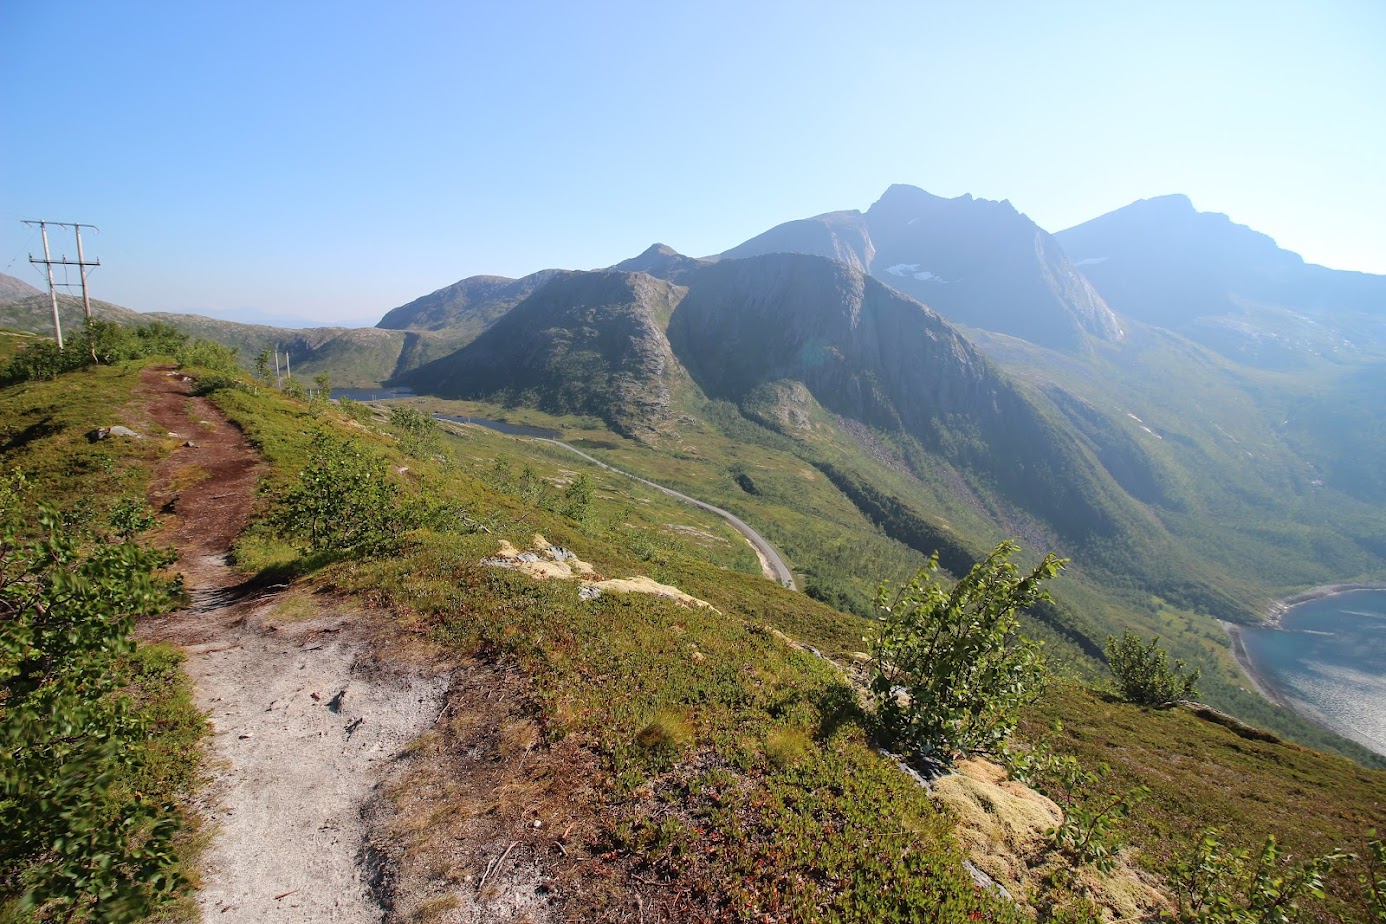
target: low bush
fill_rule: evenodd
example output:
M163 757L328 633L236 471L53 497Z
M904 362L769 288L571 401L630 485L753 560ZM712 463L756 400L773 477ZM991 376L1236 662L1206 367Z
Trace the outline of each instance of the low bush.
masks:
M877 599L880 624L875 636L870 687L882 733L895 745L945 763L956 753L996 753L1019 722L1022 709L1036 698L1045 669L1039 644L1019 634L1017 613L1048 597L1041 584L1059 572L1065 563L1051 554L1024 577L1009 559L1019 546L1005 541L949 590L937 578L937 556L889 600L883 587Z
M321 431L313 437L310 459L294 483L276 498L272 523L309 552L339 551L380 546L419 524L415 508L401 497L399 485L388 477L384 460L372 454L356 441Z
M1121 639L1109 638L1105 647L1109 666L1121 695L1130 702L1140 705L1164 707L1198 696L1196 685L1200 675L1200 669L1185 674L1185 661L1177 659L1171 667L1167 651L1160 647L1158 636L1146 643L1128 631L1123 632Z
M133 618L165 609L176 597L177 584L157 576L171 556L128 541L75 532L54 509L32 503L20 478L0 481L0 832L0 908L66 920L134 921L171 895L183 881L172 845L181 816L163 787L131 784L140 777L150 731L146 714L130 696Z

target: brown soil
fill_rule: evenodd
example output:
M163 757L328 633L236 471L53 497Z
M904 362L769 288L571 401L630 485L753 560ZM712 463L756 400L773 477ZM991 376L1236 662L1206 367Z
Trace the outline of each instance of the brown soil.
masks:
M584 743L537 724L528 679L518 670L478 659L462 664L388 613L374 612L306 585L257 587L228 565L228 551L250 517L263 464L238 429L206 399L191 396L191 381L168 368L146 369L135 397L152 422L183 444L156 468L148 499L166 518L154 541L176 547L191 602L187 609L144 622L141 637L181 645L198 702L213 724L207 764L212 783L197 809L211 824L197 894L203 920L227 924L270 922L637 922L689 920L685 900L664 884L637 876L627 860L602 855L598 762Z
M213 724L207 765L212 781L197 810L211 823L211 840L202 858L198 904L205 920L236 924L243 922L379 922L383 914L366 868L366 826L361 813L375 787L404 748L438 718L446 678L408 668L387 669L364 656L361 615L329 599L295 607L293 622L280 613L279 588L257 588L244 582L227 562L228 549L249 518L261 464L242 434L206 399L190 396L190 381L166 368L146 369L136 394L155 423L184 443L156 469L148 500L167 517L154 541L175 546L192 604L186 609L142 624L140 636L181 645L199 706Z
M225 556L248 520L254 500L256 481L264 466L241 432L205 398L190 396L191 380L165 366L145 368L135 395L142 400L153 424L185 443L156 467L147 499L154 508L169 516L154 541L179 549L179 567L190 592L200 594L225 589L237 583L235 573L226 567Z

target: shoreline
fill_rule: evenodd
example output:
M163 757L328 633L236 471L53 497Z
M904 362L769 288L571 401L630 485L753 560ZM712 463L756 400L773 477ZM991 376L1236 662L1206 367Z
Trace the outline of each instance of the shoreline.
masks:
M1321 725L1320 721L1295 707L1287 696L1256 669L1246 649L1242 635L1243 625L1222 620L1218 620L1230 638L1234 660L1251 686L1252 690L1274 705L1294 712L1302 717Z
M1263 672L1258 670L1248 653L1243 636L1244 629L1281 629L1284 616L1297 605L1335 595L1356 591L1386 591L1386 582L1348 582L1318 586L1276 602L1268 608L1262 622L1250 625L1218 620L1229 638L1231 650L1235 661L1253 691L1274 705L1287 710L1319 727L1376 751L1376 747L1368 745L1342 730L1327 724L1325 717L1312 706L1298 701Z
M1349 582L1318 586L1272 603L1267 609L1258 627L1269 628L1280 628L1283 617L1294 606L1314 600L1342 593L1363 590L1386 591L1386 582ZM1225 626L1238 624L1224 622Z

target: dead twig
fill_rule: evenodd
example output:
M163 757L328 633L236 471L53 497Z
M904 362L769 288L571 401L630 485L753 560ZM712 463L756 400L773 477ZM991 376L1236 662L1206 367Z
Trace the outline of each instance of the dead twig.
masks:
M519 843L519 841L513 841L506 849L499 859L489 864L478 883L477 889L479 893L484 886L485 882L492 872L498 872L500 867L505 861L513 850Z

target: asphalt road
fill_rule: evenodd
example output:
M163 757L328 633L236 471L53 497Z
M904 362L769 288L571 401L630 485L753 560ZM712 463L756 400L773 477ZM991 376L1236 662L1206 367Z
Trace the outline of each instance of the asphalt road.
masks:
M785 587L794 590L798 590L792 573L777 550L763 537L743 521L728 511L627 472L615 468L562 441L550 439L546 441L572 452L605 470L634 480L682 501L710 512L722 518L747 539L756 551L768 578L776 580Z

